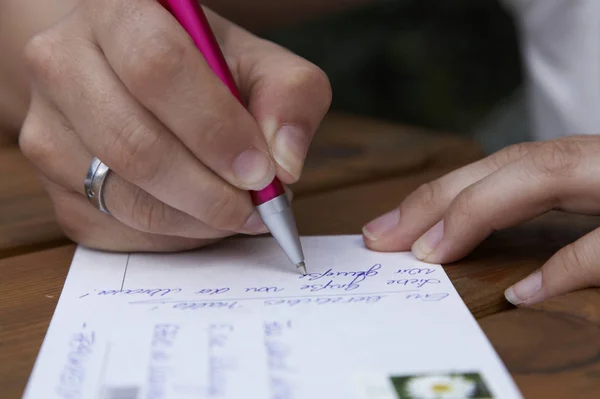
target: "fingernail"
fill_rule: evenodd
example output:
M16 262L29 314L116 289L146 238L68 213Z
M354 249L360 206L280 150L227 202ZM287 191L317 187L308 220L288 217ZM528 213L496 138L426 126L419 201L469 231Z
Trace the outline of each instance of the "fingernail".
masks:
M528 301L535 296L535 294L539 292L542 286L542 274L540 270L538 270L527 277L505 290L505 298L514 305L518 305Z
M273 179L275 175L274 166L267 155L258 149L250 148L241 153L233 162L233 171L236 177L246 188L259 190L267 186Z
M374 241L378 239L398 225L400 217L400 213L399 209L395 209L373 220L363 227L363 233L369 240Z
M413 244L411 250L417 259L423 260L427 258L435 249L443 238L444 228L444 224L443 220L439 222L424 234Z
M289 187L285 186L284 185L284 190L285 190L287 197L288 195L289 202L292 202L294 197L294 193L293 192Z
M247 220L241 230L245 233L252 234L260 234L268 232L268 229L263 222L259 214L255 211Z
M306 154L308 149L308 137L302 129L292 125L283 125L277 132L273 144L273 155L276 162L297 180L300 176Z

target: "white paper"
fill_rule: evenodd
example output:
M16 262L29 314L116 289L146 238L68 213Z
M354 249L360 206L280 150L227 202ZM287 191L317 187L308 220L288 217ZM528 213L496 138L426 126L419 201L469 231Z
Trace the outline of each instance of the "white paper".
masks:
M302 237L309 275L300 276L271 237L235 238L198 251L173 254L113 254L78 247L57 307L23 398L65 399L256 398L281 399L311 398L380 399L480 397L472 393L489 391L488 397L509 399L521 397L513 381L440 265L420 263L409 253L378 253L365 248L359 236Z

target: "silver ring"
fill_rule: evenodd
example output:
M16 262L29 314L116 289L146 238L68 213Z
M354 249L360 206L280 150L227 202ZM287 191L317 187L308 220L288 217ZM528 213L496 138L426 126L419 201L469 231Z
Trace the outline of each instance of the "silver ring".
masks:
M110 170L108 166L101 162L98 158L94 157L87 173L84 186L86 195L88 199L96 208L105 213L110 215L110 213L106 207L103 196L103 187Z

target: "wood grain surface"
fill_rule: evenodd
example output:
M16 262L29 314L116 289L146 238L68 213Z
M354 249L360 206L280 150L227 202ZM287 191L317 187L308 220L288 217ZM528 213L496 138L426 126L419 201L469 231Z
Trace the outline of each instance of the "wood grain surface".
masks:
M600 289L587 289L550 300L543 304L536 305L531 308L508 311L493 315L480 320L480 324L511 373L525 398L543 398L596 399L600 397Z
M600 397L600 290L590 289L567 295L529 309L513 309L503 298L503 289L540 266L559 248L600 225L600 218L578 216L559 213L550 213L521 226L495 233L464 260L444 266L462 298L476 318L512 374L526 398L568 398L579 399ZM443 134L431 134L404 127L352 117L332 116L326 120L309 156L304 177L294 188L295 195L294 206L301 235L359 234L363 224L373 217L394 207L416 187L482 155L475 144ZM0 312L0 398L5 399L20 398L58 299L75 247L67 244L54 221L51 206L30 168L15 149L0 150L0 170L12 172L0 174L0 259Z

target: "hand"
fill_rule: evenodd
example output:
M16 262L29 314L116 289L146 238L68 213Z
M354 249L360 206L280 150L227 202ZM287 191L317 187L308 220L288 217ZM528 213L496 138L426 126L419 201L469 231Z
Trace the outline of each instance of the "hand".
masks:
M143 0L82 0L68 16L30 41L25 51L32 90L30 107L19 138L22 151L36 166L52 199L59 222L70 238L88 247L119 251L167 251L193 248L236 233L254 234L266 231L251 203L247 190L261 190L277 175L284 184L290 184L299 178L309 144L331 101L329 82L320 69L274 44L258 38L206 9L209 19L248 107L244 108L214 74L183 28L158 2ZM85 198L83 185L88 168L95 155L111 168L103 196L112 217L97 210Z
M465 256L492 232L518 224L553 209L584 214L598 214L600 210L600 136L576 136L546 142L528 143L509 147L491 156L457 170L421 187L405 199L398 208L366 225L363 231L366 245L372 249L382 251L398 251L411 249L416 257L427 262L446 263L455 261ZM515 305L528 305L581 288L600 285L600 228L561 249L537 271L506 290L505 297Z

